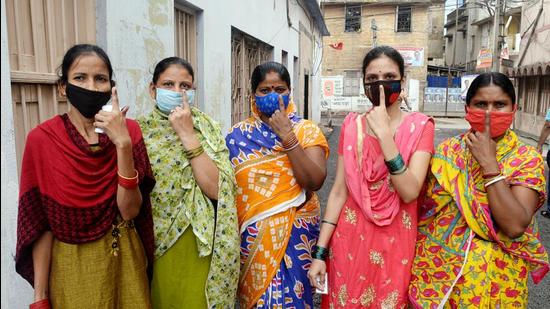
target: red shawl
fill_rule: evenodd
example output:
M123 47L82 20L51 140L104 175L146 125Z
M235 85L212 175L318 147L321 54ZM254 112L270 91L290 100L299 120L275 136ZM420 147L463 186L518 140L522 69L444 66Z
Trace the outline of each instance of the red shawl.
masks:
M39 125L28 134L23 158L20 185L16 256L16 271L33 286L34 274L32 256L32 244L45 232L50 230L58 240L68 243L77 244L89 242L99 239L109 231L119 213L116 202L117 184L117 159L116 148L105 134L99 134L99 151L93 151L68 118L67 114L53 118ZM139 174L139 185L143 199L140 212L134 221L148 259L148 273L152 274L154 244L152 215L149 195L155 183L148 156L139 125L134 120L126 120L133 147L133 155L135 167Z

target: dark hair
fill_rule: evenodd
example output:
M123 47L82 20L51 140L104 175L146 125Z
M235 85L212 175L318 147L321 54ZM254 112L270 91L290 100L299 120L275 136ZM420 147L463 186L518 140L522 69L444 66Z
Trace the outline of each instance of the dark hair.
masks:
M477 76L471 83L468 89L466 97L466 104L468 105L473 97L477 92L479 88L488 87L486 86L494 85L499 87L509 96L512 101L512 105L516 103L516 96L514 87L512 83L509 78L505 75L501 73L497 72L490 72L486 73L483 73Z
M404 77L404 60L401 54L395 49L389 46L379 46L370 50L366 55L363 60L362 71L363 77L366 69L370 63L370 62L382 56L386 56L392 60L398 65L402 80Z
M192 79L194 83L194 72L191 64L187 61L179 57L168 57L158 62L155 68L153 75L153 84L157 84L156 83L161 74L172 65L179 65L181 66L188 71L192 78Z
M261 64L257 66L252 73L251 78L251 88L252 92L255 92L260 82L266 79L265 78L268 73L273 72L277 73L280 77L287 85L290 89L291 83L290 75L286 67L280 63L271 61L272 62L266 62Z
M82 56L85 55L95 54L97 56L105 63L109 72L109 79L114 86L114 82L112 81L113 71L111 63L108 56L103 49L96 45L86 44L78 44L73 46L65 53L61 66L57 69L59 77L58 84L62 85L68 83L68 72L70 68L77 59Z

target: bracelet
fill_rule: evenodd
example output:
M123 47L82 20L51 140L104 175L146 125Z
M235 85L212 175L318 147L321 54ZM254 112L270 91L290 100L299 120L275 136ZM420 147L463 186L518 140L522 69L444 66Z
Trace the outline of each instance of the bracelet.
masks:
M287 152L294 149L295 148L299 146L299 143L297 142L292 146L288 148L286 147L283 149Z
M204 149L202 146L202 145L190 150L185 150L184 153L185 156L189 161L197 157L203 153L204 153Z
M47 298L35 302L29 305L29 309L51 309L50 300Z
M130 178L123 176L118 172L117 171L118 177L118 184L122 187L126 189L133 189L138 186L139 180L139 175L138 171L134 169L134 170L136 174L134 177Z
M400 170L396 171L390 171L390 174L393 175L400 175L404 173L407 169L407 166L404 165Z
M405 165L405 164L402 157L400 153L398 153L398 155L394 158L388 161L385 161L387 167L390 172L391 173L400 172Z
M498 172L486 173L485 172L482 176L483 179L487 180L495 177L501 175L501 173L499 170Z
M291 132L286 136L291 135L289 139L287 141L286 139L282 140L282 144L285 151L287 151L291 150L295 148L299 145L299 142L296 136L293 132Z
M325 261L328 255L328 249L326 248L315 245L314 244L312 251L312 258L320 260Z
M326 223L332 225L336 227L337 225L338 224L322 219L324 220L321 220L322 223Z
M502 180L505 180L506 178L505 176L501 175L496 177L495 177L491 179L487 182L485 183L484 187L486 188L493 184Z

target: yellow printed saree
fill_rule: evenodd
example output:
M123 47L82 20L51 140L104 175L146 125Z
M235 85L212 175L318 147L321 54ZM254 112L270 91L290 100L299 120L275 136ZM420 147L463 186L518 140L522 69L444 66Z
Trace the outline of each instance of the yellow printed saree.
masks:
M470 153L464 143L464 134L447 140L439 146L433 159L428 182L427 198L422 204L420 217L415 259L413 265L409 294L410 302L417 308L465 308L469 307L490 308L526 308L527 298L527 276L530 271L535 283L540 282L549 269L547 254L540 241L535 218L520 238L511 239L501 233L492 218L480 167ZM497 158L501 170L509 186L524 186L540 193L540 207L543 203L545 195L544 167L541 155L534 148L521 143L513 131L509 131L497 144Z

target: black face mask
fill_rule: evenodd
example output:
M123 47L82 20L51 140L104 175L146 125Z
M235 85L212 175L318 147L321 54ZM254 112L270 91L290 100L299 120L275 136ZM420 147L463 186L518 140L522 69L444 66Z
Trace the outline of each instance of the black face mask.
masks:
M401 90L401 82L398 80L381 80L369 83L364 84L365 94L375 107L380 105L380 95L379 86L382 85L384 89L385 99L385 103L386 107L396 102L399 97Z
M74 106L84 117L89 119L94 117L101 109L111 98L111 91L103 92L93 91L83 88L77 86L69 83L66 83L66 94L70 104Z

